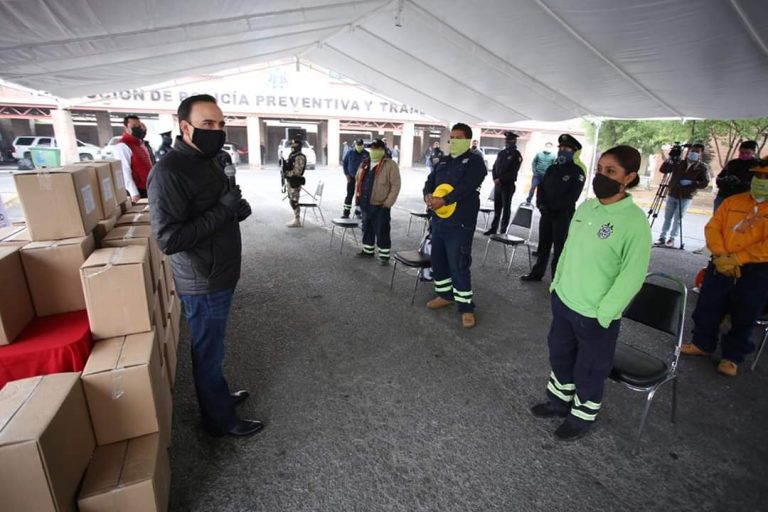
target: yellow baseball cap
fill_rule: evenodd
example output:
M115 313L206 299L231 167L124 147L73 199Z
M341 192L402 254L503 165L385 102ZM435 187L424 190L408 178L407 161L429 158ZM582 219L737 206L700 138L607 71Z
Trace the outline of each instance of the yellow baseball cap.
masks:
M454 190L453 186L447 183L442 183L436 187L432 194L435 197L441 198L446 196ZM448 218L454 214L457 205L454 203L444 206L433 211L441 218Z

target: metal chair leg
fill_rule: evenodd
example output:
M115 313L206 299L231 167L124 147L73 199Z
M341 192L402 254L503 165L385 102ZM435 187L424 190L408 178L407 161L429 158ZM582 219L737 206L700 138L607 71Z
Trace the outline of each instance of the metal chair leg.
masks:
M503 253L503 264L506 265L507 263L507 245L502 243L504 252Z
M532 270L532 264L531 249L530 245L526 244L527 252L528 252L529 270L529 274Z
M353 237L355 241L356 245L360 246L360 243L357 238L356 235L355 227L353 227L352 229L351 227Z
M397 267L398 260L395 259L394 261L391 278L390 285L390 291L394 290L393 289L393 285L395 276L396 267Z
M413 291L411 300L410 305L413 306L415 301L415 297L418 286L420 280L421 274L422 269L419 269L418 273L417 273Z
M342 254L344 245L344 242L346 234L347 229L345 227L342 232L342 235L340 249L340 254Z
M658 388L659 387L655 387L649 391L646 401L646 405L642 414L640 424L634 446L632 452L635 456L639 451L639 447L640 441L644 428L650 408L652 401Z
M414 215L409 215L409 221L407 229L406 236L409 236L412 222L413 216Z
M335 229L336 225L334 224L331 231L330 238L329 247L332 247L332 243L334 236Z
M751 366L751 370L754 371L756 367L762 352L766 345L768 341L768 326L766 326L764 336L761 342L752 364Z
M305 206L303 213L302 222L302 226L304 225L306 220L306 215L308 207L307 209Z
M481 266L482 268L485 265L489 248L491 241L490 237L487 242L483 260Z
M671 421L674 425L676 422L677 398L677 379L675 376L673 379L672 408L671 415Z
M512 253L506 270L506 274L507 276L509 275L514 258L516 252L517 246L513 246L512 251Z
M326 226L326 221L325 221L323 213L321 208L318 207L318 210L323 223L323 226Z
M427 227L429 222L428 218L425 218L423 223L422 226L422 238L426 232Z

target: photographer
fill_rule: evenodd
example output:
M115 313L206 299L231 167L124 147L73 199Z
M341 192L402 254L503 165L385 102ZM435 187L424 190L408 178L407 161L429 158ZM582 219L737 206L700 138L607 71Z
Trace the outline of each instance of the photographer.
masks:
M751 168L757 164L756 152L757 150L757 142L752 140L741 142L739 147L738 158L728 161L725 166L716 178L716 183L718 190L717 196L714 201L713 210L715 212L724 199L733 195L749 191L753 175Z
M706 188L709 183L709 167L700 160L704 150L704 145L700 143L695 143L688 148L686 159L682 160L671 150L670 157L662 164L660 172L664 174L671 173L665 210L665 215L661 233L656 245L665 245L672 248L675 243L675 237L680 234L682 219L690 205L697 190Z

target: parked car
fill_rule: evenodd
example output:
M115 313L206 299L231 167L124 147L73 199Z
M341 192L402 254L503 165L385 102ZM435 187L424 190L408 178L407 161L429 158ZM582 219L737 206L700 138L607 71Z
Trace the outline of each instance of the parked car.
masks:
M316 155L312 146L304 139L303 144L302 152L305 156L307 160L307 169L316 169ZM291 152L289 139L282 139L278 147L279 163L281 164L283 160L288 158Z
M223 150L229 154L232 160L233 164L248 163L248 150L239 145L239 144L228 142L223 145Z
M497 147L479 146L478 149L483 155L487 170L490 170L494 164L497 156L501 149Z
M108 159L115 159L114 152L114 147L118 142L121 138L121 136L113 136L108 142L102 149L103 158Z
M56 141L55 137L28 136L19 136L14 139L12 150L12 154L14 158L19 159L25 158L27 159L31 158L30 147L57 147ZM102 154L101 149L97 146L76 140L79 157L81 161L92 160L98 160L102 158Z

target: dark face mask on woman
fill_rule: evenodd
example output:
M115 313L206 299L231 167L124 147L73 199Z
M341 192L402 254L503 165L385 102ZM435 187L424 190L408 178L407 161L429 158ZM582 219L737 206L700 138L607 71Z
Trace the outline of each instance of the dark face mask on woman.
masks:
M592 185L595 196L599 199L603 199L617 195L621 192L621 183L618 182L610 178L603 174L597 173L593 179Z
M192 142L200 151L208 159L215 157L221 150L225 142L226 136L225 132L222 130L211 130L199 128L194 128L194 131L192 135Z

